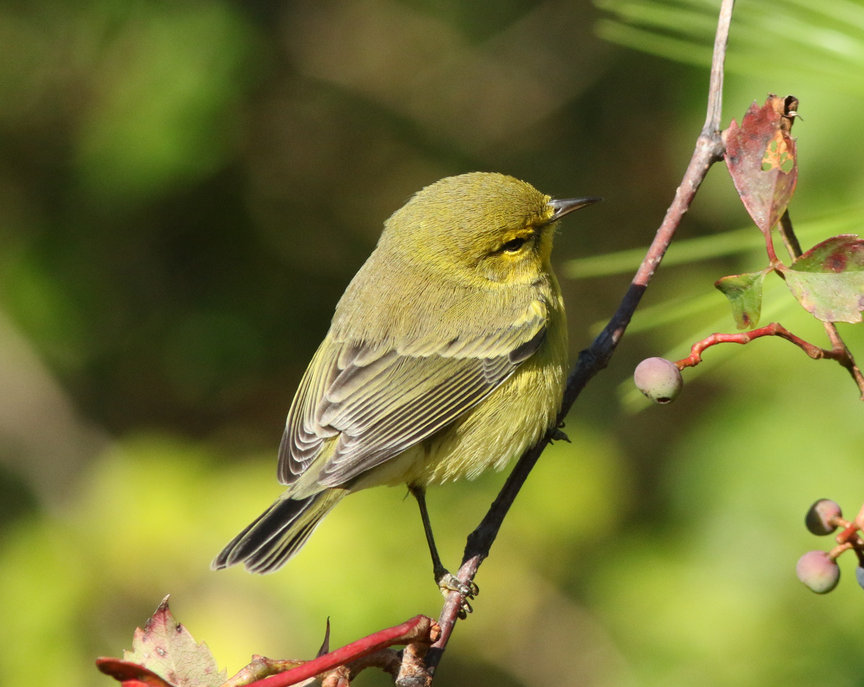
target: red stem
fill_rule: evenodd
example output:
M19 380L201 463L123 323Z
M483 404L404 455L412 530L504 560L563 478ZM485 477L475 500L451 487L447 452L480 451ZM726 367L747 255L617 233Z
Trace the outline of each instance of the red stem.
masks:
M812 359L842 359L844 353L835 349L824 349L808 342L793 334L778 323L772 323L761 328L738 334L715 333L703 340L694 344L691 348L691 355L675 363L679 370L699 364L702 360L702 352L708 348L721 343L727 343L746 344L755 339L767 336L777 336L789 341L799 347Z
M246 687L288 687L393 645L410 643L425 640L430 642L437 637L438 632L434 621L426 616L419 615L399 625L381 630L287 671L252 682Z

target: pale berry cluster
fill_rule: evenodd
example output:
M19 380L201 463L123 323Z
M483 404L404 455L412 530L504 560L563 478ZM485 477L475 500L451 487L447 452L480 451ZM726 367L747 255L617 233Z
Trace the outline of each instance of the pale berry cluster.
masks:
M805 523L809 531L815 535L824 536L834 533L838 528L842 528L836 539L838 545L828 552L819 550L811 551L801 557L796 566L796 573L801 582L816 593L823 594L831 591L837 586L840 576L840 569L837 563L837 558L846 551L851 550L856 553L858 560L856 571L856 578L860 586L864 587L864 539L860 533L864 528L864 507L852 522L843 519L841 507L831 499L820 499L811 506L805 518Z

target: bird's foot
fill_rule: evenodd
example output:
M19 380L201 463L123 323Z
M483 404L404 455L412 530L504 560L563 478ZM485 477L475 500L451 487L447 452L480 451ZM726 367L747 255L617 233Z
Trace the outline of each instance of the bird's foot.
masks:
M570 439L564 431L560 428L556 428L551 431L550 438L551 442L559 441L563 441L569 443L571 443Z
M461 596L461 605L459 613L459 619L465 619L469 613L474 611L468 599L474 599L479 593L479 587L472 581L465 583L461 581L453 575L447 569L443 569L435 571L435 579L443 596L446 598L453 592L458 592Z

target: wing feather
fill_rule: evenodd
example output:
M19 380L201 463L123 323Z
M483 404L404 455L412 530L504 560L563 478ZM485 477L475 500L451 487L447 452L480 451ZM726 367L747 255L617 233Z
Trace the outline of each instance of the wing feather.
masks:
M302 380L289 413L280 449L279 478L286 485L295 482L326 449L326 456L316 469L318 485L329 487L341 485L415 445L444 428L493 391L536 351L545 337L545 309L534 308L538 315L487 335L444 342L433 348L426 342L403 347L354 341L336 342L329 335L320 347Z

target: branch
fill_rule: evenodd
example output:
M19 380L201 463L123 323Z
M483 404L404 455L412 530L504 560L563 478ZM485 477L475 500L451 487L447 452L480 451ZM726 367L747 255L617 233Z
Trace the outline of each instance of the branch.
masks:
M723 0L719 16L714 48L706 120L681 183L646 255L613 317L588 349L580 353L579 359L569 375L557 421L560 427L575 401L590 380L608 364L673 237L711 165L720 160L724 149L720 134L724 64L734 0ZM472 581L482 561L486 558L504 519L522 486L548 443L561 433L556 429L551 431L537 444L522 455L483 520L468 538L462 564L456 577L465 584ZM461 595L455 591L447 598L438 622L443 632L427 654L426 664L429 675L426 685L430 684L448 642L462 605Z
M375 654L395 644L427 645L438 636L438 630L434 622L426 616L418 615L402 624L382 630L340 648L330 653L325 653L317 658L287 670L279 666L283 672L251 682L241 682L249 687L287 687L353 662L357 663L357 667L366 667L358 662L365 657ZM409 655L422 654L422 648L415 648ZM276 664L294 663L282 661Z

